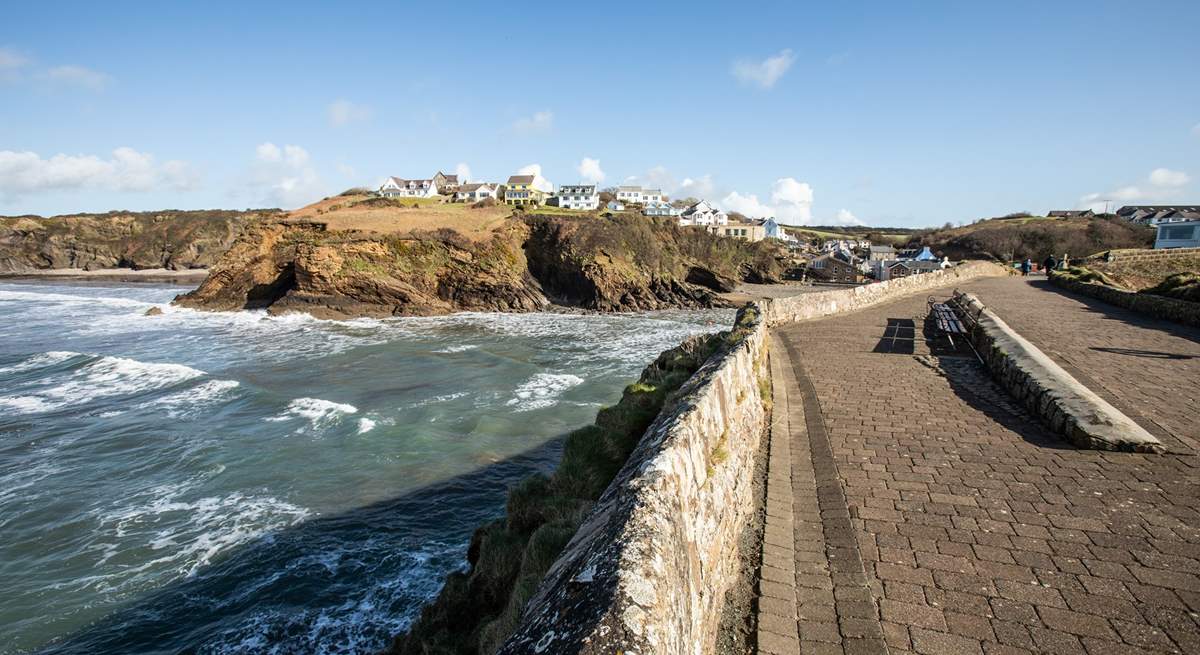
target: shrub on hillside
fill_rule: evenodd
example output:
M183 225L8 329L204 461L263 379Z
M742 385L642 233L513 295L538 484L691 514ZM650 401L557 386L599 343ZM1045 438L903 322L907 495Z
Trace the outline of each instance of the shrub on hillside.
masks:
M1158 285L1141 291L1140 293L1150 294L1194 302L1200 302L1200 273L1190 272L1172 274Z

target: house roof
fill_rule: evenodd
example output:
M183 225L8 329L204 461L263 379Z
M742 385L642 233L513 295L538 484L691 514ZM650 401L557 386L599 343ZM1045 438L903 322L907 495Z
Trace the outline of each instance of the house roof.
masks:
M1157 213L1163 211L1200 211L1200 205L1130 205L1123 206L1116 211L1116 214L1123 217L1129 217L1141 211L1149 213Z
M618 186L618 191L641 191L641 186Z
M406 179L392 176L388 179L396 184L403 186L409 183L417 184L430 183L433 181L430 179Z
M582 191L575 191L577 192L583 192L592 193L595 191L596 185L592 184L575 184L573 185L560 185L559 191L561 192L565 189L577 189Z
M486 183L469 183L460 186L459 191L462 192L473 192L483 187L492 188L493 185Z
M446 182L450 184L459 184L458 175L456 174L451 175L445 174L439 171L438 175L445 179Z
M877 246L873 245L868 249L873 253L894 253L896 252L894 247L890 245Z
M535 175L514 175L509 177L507 184L533 184L535 180Z

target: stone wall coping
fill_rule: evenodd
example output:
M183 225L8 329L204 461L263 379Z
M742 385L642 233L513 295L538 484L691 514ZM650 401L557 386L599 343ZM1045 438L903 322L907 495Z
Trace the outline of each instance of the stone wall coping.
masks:
M1167 451L1162 443L1138 424L1081 383L1043 352L1013 329L972 294L964 293L956 296L953 306L974 324L972 338L981 357L1001 385L1052 430L1078 446L1091 449L1159 453Z

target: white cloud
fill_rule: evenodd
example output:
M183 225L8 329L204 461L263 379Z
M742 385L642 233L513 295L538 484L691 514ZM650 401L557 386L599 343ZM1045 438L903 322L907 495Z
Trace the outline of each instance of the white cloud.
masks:
M113 80L109 75L80 66L65 65L52 68L45 72L45 77L53 82L81 87L96 91L104 90Z
M472 173L468 164L460 162L455 166L455 174L458 176L460 183L468 183L472 178Z
M838 211L835 220L835 224L844 225L863 225L863 222L859 219L850 211L843 208Z
M1187 185L1190 180L1189 176L1184 172L1171 170L1164 168L1157 168L1150 173L1149 180L1152 185L1158 187L1179 187Z
M14 50L9 48L0 48L0 71L12 71L24 67L29 63L29 60Z
M513 129L519 133L524 134L529 134L549 131L553 126L554 116L553 112L546 110L536 112L531 116L518 119L513 125Z
M712 196L715 192L715 185L711 174L706 174L696 179L688 177L681 182L678 189L678 195L685 197L694 197L702 199Z
M1191 132L1193 136L1195 136L1200 137L1200 123L1197 123L1196 125L1192 127Z
M1123 203L1159 203L1169 201L1178 196L1192 180L1187 173L1159 167L1150 172L1146 179L1147 185L1125 185L1104 193L1090 193L1081 197L1076 206L1080 209L1091 209L1097 212L1116 209Z
M158 164L153 156L127 147L114 149L110 160L93 155L74 155L58 154L46 159L33 152L0 151L0 194L10 198L36 192L89 189L124 192L141 192L165 189L183 191L194 189L198 183L198 177L186 162L173 160Z
M740 213L751 218L758 218L771 216L775 213L773 208L760 202L755 194L743 195L736 191L732 191L719 202L724 210Z
M345 99L338 99L328 106L328 111L329 119L331 124L336 127L344 126L350 123L367 121L372 117L373 113L369 107L353 103Z
M538 164L531 164L520 168L517 172L518 175L533 175L535 179L532 185L536 188L549 192L553 191L553 186L551 182L542 176L542 167Z
M581 161L577 168L580 177L583 182L593 184L600 184L605 180L606 176L600 165L600 160L584 157Z
M796 58L790 49L784 49L778 53L763 60L740 59L734 62L732 68L732 74L740 82L747 85L757 86L763 89L770 89L789 70Z
M256 147L255 152L256 162L251 172L249 183L252 191L263 204L285 208L294 208L311 203L324 195L324 186L318 174L310 164L310 155L303 147L289 144L281 148L270 142L266 142Z

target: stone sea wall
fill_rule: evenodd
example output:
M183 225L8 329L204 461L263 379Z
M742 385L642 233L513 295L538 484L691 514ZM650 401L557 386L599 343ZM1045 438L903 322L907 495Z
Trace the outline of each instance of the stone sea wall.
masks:
M763 302L743 309L731 335L736 345L707 362L681 390L681 400L672 412L658 418L544 579L523 612L520 626L499 652L511 655L522 653L614 653L706 655L714 651L726 592L738 580L738 537L753 508L752 486L755 459L767 431L768 416L762 394L769 393L768 332L771 325L856 310L903 296L983 276L1009 274L1002 266L974 261L945 271L868 285Z
M1200 303L1129 291L1101 284L1080 282L1068 279L1059 272L1053 272L1050 276L1051 283L1068 291L1092 297L1129 310L1187 325L1200 327ZM1200 251L1200 249L1186 249L1192 251Z
M1171 249L1118 249L1112 250L1107 253L1110 261L1130 262L1163 261L1169 261L1176 259L1193 257L1200 253L1200 248L1175 248Z

